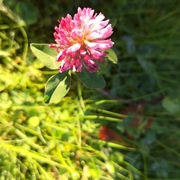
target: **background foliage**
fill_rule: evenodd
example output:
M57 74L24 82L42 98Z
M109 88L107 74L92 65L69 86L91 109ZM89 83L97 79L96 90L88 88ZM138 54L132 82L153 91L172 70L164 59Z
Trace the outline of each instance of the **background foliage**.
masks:
M52 1L46 0L25 0L21 1L15 0L0 0L0 7L0 118L0 179L78 179L109 179L160 180L165 179L177 180L180 176L179 166L180 162L180 128L180 87L179 83L180 79L180 53L179 49L180 29L180 1L176 0L150 0L103 0L89 0L85 1L79 0L56 0ZM83 7L90 7L103 14L110 19L114 27L114 33L112 38L115 43L114 49L120 61L116 65L106 61L102 65L102 72L108 85L102 90L90 90L83 87L76 77L73 77L71 88L67 96L60 102L50 105L44 105L44 85L48 78L56 73L45 68L33 55L29 48L29 43L49 43L54 42L52 34L57 21L68 13L72 15L76 12L78 6Z

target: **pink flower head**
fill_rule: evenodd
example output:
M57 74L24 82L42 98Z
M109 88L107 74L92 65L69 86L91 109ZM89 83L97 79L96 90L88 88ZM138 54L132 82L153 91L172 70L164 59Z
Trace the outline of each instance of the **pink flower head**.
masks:
M56 26L54 36L56 44L51 44L49 48L56 48L58 53L57 57L57 61L62 61L60 68L59 66L59 71L62 72L66 71L70 69L75 72L81 72L83 66L90 72L95 72L101 68L94 61L102 61L107 54L104 51L112 47L114 43L110 39L106 39L113 33L111 24L108 24L110 20L104 20L105 16L101 13L97 14L96 12L94 15L94 11L90 8L78 8L78 12L73 17L69 14L64 18L59 21L59 27Z

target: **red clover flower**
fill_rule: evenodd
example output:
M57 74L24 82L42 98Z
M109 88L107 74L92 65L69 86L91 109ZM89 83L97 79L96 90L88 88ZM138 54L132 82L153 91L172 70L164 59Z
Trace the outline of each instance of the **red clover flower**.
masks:
M97 61L101 62L107 54L104 52L108 49L112 47L114 43L109 38L113 33L111 24L108 24L110 20L104 20L105 16L101 13L97 14L96 12L94 15L94 11L90 8L78 8L78 12L73 17L69 14L64 18L59 21L59 27L56 26L55 29L54 36L56 44L51 44L49 48L54 48L58 51L57 60L58 62L61 61L61 66L60 64L59 70L61 73L70 69L74 72L81 72L83 66L91 73L95 72L101 68L94 62Z

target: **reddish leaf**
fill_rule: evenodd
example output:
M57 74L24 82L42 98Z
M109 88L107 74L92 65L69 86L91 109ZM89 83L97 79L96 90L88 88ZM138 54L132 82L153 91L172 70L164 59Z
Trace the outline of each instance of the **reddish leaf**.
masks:
M101 126L99 130L99 137L101 140L110 141L114 141L118 142L122 144L126 144L127 146L127 144L122 137L113 130L105 126Z

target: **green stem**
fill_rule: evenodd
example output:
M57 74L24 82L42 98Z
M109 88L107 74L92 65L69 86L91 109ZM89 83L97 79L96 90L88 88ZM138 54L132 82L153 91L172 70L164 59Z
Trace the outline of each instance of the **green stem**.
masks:
M79 100L80 105L79 109L80 113L79 112L80 116L77 118L78 124L78 144L79 148L81 148L82 142L82 138L81 133L82 135L81 130L81 125L80 120L81 116L84 116L85 106L82 94L81 82L80 84L79 78L77 81L77 88Z
M117 122L122 122L123 120L124 119L116 118L109 117L94 115L88 115L84 116L84 119L99 120L103 120Z
M24 47L22 55L22 59L25 60L26 60L26 58L28 50L28 39L27 34L24 28L22 26L19 28L24 38Z
M17 129L15 129L14 133L18 136L24 140L24 142L31 146L31 147L35 149L39 152L43 152L44 151L41 147L41 146L38 145L33 142L33 139L28 138L24 133Z
M84 99L83 101L82 93L81 84L79 80L77 82L77 88L79 100L81 108L81 113L84 114L85 108Z
M143 155L144 168L144 170L145 180L148 180L148 176L147 178L148 174L147 171L148 173L147 166L147 159L145 155L143 153L142 157Z
M106 114L110 115L121 118L125 118L128 116L126 115L125 115L113 112L101 109L89 108L92 109L94 111L95 111Z
M40 140L41 140L43 144L46 144L46 142L43 136L42 135L41 131L39 127L38 126L37 131L34 130L27 127L25 127L21 125L20 125L17 123L15 123L15 127L21 130L22 131L24 131L33 135L38 136Z
M27 127L21 125L17 123L15 123L15 127L16 129L20 129L22 131L26 131L26 132L36 136L40 135L39 134L38 132L34 130Z

